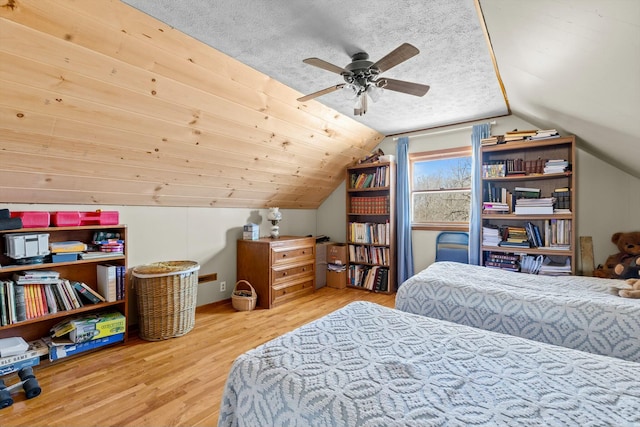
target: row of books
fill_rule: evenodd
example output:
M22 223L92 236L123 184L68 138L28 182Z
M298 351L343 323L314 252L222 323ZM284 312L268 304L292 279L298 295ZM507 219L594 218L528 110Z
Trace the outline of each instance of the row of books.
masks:
M350 197L350 212L354 214L388 214L389 212L390 200L388 195L383 196L354 197Z
M496 160L483 163L482 168L482 178L497 178L509 176L541 175L545 173L545 166L547 161L544 159L526 160L520 159L514 159Z
M59 312L72 310L82 307L86 304L95 304L105 301L104 297L87 285L81 282L71 281L64 279L57 279L55 283L38 283L18 284L14 281L10 280L3 281L0 287L0 322L3 326L28 320Z
M98 289L104 296L107 302L112 302L124 299L125 291L125 283L126 267L122 265L104 264L100 264L96 266L97 278L97 283Z
M347 231L347 236L348 242L353 243L388 245L390 244L390 226L388 221L384 223L370 223L350 222Z
M389 265L390 259L390 249L387 247L363 246L353 245L349 245L349 258L351 262L367 263L374 264Z
M386 166L381 166L376 168L375 172L372 173L364 172L357 174L352 172L350 179L350 188L354 189L388 187L389 183L390 168Z
M387 292L388 290L388 277L389 269L385 267L375 266L349 265L348 274L348 282L350 285L360 287L374 291Z
M522 248L541 247L549 249L567 250L571 248L572 231L571 220L567 219L546 219L541 223L542 228L533 222L526 222L523 227L518 226L506 225L501 226L489 224L483 225L483 235L482 246L493 246L517 248Z
M571 203L571 195L569 187L556 188L550 197L540 197L542 191L538 188L528 187L515 187L512 191L505 187L498 186L488 181L484 193L483 212L488 213L513 213L521 215L570 213Z

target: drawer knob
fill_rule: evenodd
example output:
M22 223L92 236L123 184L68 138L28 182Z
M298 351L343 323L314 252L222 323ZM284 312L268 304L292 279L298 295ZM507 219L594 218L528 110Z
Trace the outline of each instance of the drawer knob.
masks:
M303 266L302 271L306 271L306 267L304 267Z
M284 258L288 255L286 253L281 255L283 256L282 257Z
M283 272L282 276L283 274L283 276L287 276L287 272Z

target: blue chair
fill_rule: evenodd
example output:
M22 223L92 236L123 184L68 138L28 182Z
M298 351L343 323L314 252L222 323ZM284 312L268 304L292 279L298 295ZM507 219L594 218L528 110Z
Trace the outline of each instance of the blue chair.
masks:
M469 236L467 232L442 232L437 236L436 243L436 262L441 261L453 261L468 264L468 254Z

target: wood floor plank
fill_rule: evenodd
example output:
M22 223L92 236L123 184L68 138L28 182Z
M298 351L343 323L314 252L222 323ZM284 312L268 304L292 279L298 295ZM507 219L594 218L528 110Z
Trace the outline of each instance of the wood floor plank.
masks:
M233 360L242 353L263 343L357 300L366 300L390 307L394 307L395 295L372 293L355 289L338 290L324 287L301 299L269 310L236 312L229 302L197 307L195 328L184 336L163 341L151 342L132 337L124 344L49 365L36 367L34 371L43 391L37 398L26 400L23 393L14 396L15 404L0 411L1 426L5 427L16 426L34 427L41 426L216 426L224 384ZM14 374L3 378L8 385L18 381Z

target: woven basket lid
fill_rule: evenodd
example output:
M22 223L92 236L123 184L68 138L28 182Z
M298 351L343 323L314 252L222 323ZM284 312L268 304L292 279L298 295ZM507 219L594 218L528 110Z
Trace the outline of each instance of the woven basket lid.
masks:
M144 278L149 278L190 273L199 270L200 266L197 262L191 261L167 261L163 262L158 262L135 267L132 272L135 277Z

